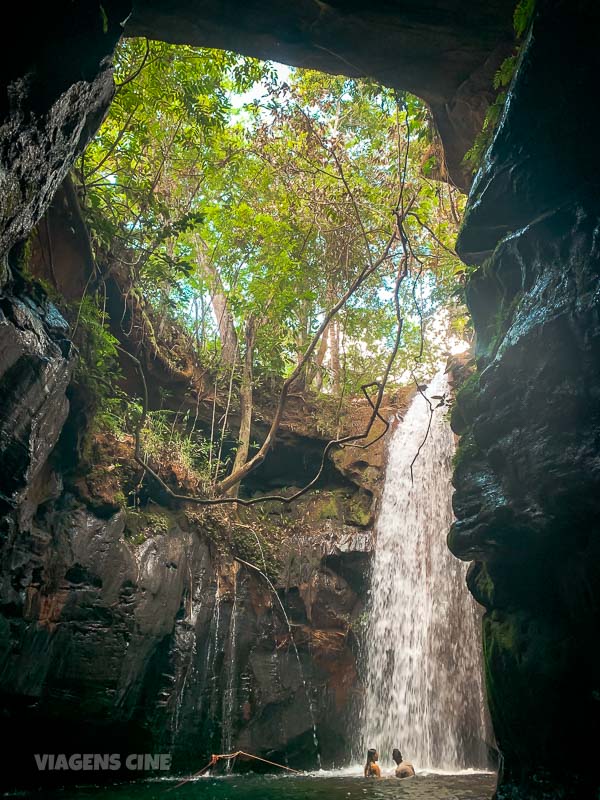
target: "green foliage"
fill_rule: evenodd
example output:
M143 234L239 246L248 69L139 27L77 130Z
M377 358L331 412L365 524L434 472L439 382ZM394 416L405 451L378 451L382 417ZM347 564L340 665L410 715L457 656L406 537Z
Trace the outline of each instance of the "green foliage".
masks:
M513 19L514 28L517 38L522 38L527 31L532 19L535 8L535 0L520 0L515 9Z
M119 255L131 249L138 254L135 268L137 283L144 292L157 301L168 299L176 305L181 298L180 282L194 269L187 248L178 246L179 236L201 222L201 208L191 206L201 188L205 173L217 167L216 146L229 121L231 110L229 95L231 91L246 91L257 80L268 72L268 67L255 60L216 50L212 51L125 38L118 49L115 66L117 92L107 119L81 159L78 172L85 209L94 242L99 249Z
M209 459L210 451L210 443L197 429L188 430L190 423L190 412L183 415L164 410L162 411L150 411L147 415L145 424L141 431L142 451L151 463L161 472L167 469L172 472L179 481L205 491L210 481Z
M486 113L481 131L476 138L473 145L466 153L463 159L464 163L472 168L473 172L476 172L482 162L485 153L491 143L495 129L502 113L507 96L506 91L499 91L494 100L490 105ZM502 81L506 79L510 68L515 66L512 56L505 60L496 74L494 80L494 87L498 89Z
M502 63L500 67L494 76L493 85L496 90L499 90L508 86L515 72L517 63L517 57L514 55L506 58Z
M476 138L473 145L464 156L463 162L472 168L473 172L477 171L490 144L507 99L507 89L513 78L517 68L520 46L518 46L513 54L507 57L502 63L493 78L493 86L497 93L496 97L487 110L481 131ZM513 19L514 29L517 41L522 39L527 30L532 19L535 6L535 0L520 0L515 9Z
M398 296L403 325L402 344L389 382L399 384L428 371L441 353L430 332L439 310L451 306L466 328L458 290L464 271L452 248L464 201L448 184L433 181L421 167L433 147L428 107L414 96L395 93L372 82L293 69L283 78L271 65L225 52L128 39L120 44L115 64L117 93L108 118L78 164L77 180L97 262L104 275L117 274L142 318L143 338L169 364L176 348L167 346L166 332L176 329L199 363L210 368L219 392L231 395L231 411L239 412L242 365L249 349L255 395L271 398L296 366L328 312L368 264L379 264L325 331L326 347L313 350L304 386L322 394L331 432L338 424L343 401L383 374L399 325L392 297L397 274L407 271ZM187 483L206 490L219 471L209 444L182 415L151 411L142 434L144 452L159 469L176 468ZM103 403L104 424L118 426L126 414ZM397 237L396 206L402 213L402 238ZM233 346L227 354L225 340L233 330ZM251 342L244 334L253 328Z
M74 383L86 398L97 423L105 427L113 427L122 410L122 396L115 386L121 374L118 358L117 347L118 341L109 330L107 316L94 297L86 296L66 309L66 313L72 324L72 335L79 351L74 376Z
M126 511L125 536L135 545L141 544L150 537L159 534L167 534L173 527L175 520L163 509L153 512L129 508Z
M125 39L119 50L116 65L118 92L109 117L82 160L79 175L96 246L120 254L127 248L126 260L134 265L136 290L158 308L190 329L205 363L219 357L220 335L211 304L215 294L223 294L240 340L248 317L259 320L253 360L256 384L288 375L326 312L364 265L382 254L396 222L391 211L397 200L405 148L409 149L405 181L414 214L404 220L415 258L424 259L425 267L413 264L415 282L425 273L436 276L418 304L411 288L403 293L406 306L404 368L421 349L419 316L429 319L446 296L459 261L450 253L456 226L450 207L462 202L445 186L424 179L419 165L432 138L427 107L411 95L398 96L374 83L296 70L283 82L269 65L227 53ZM330 361L323 368L325 391L351 395L383 368L396 324L390 291L403 251L397 241L379 273L369 280L339 316L339 368ZM252 88L255 99L241 106L232 99Z

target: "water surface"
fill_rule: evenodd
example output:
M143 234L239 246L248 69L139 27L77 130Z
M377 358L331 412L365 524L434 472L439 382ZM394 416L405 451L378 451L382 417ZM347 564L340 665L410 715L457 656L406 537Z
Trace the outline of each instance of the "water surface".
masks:
M495 787L496 776L488 773L439 774L419 775L411 779L399 780L392 777L379 780L365 779L360 774L324 774L319 775L287 776L231 776L220 778L201 778L176 789L176 780L159 780L151 782L122 784L110 787L80 787L43 794L44 800L246 800L402 800L489 800ZM24 797L39 798L41 793L33 793Z

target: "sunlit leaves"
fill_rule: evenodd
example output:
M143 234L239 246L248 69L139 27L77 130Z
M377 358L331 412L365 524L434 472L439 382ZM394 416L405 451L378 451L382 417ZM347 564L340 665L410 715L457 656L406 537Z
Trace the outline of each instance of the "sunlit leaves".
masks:
M217 281L239 333L250 316L259 321L255 351L255 379L280 378L289 372L331 306L365 265L381 257L398 226L394 209L402 211L407 243L396 238L381 266L340 313L339 326L344 391L355 393L369 372L369 380L381 372L397 322L390 296L396 273L406 265L410 274L400 296L405 320L403 346L396 371L399 375L421 350L422 324L441 306L453 302L461 276L451 250L462 201L449 186L428 178L422 171L432 137L427 106L409 94L398 95L373 83L295 69L281 80L274 66L229 53L127 39L120 47L116 64L117 94L109 116L79 165L80 186L96 247L110 258L124 259L131 269L136 291L187 326L205 357L218 352L217 327L209 303ZM252 89L253 96L242 109L237 98ZM334 385L328 377L323 388Z

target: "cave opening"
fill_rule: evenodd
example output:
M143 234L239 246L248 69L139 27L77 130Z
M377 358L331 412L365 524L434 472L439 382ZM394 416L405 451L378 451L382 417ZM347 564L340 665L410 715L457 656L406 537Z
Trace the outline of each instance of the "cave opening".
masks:
M317 249L298 201L285 221L262 200L250 205L246 228L262 232L237 263L241 292L221 262L237 342L228 333L205 273L199 308L190 313L189 286L199 275L193 233L221 238L229 255L240 249L242 214L219 229L246 168L222 142L233 133L224 85L213 95L198 85L185 95L185 69L173 80L174 50L162 66L161 115L145 119L145 139L122 123L136 115L146 69L161 68L160 48L222 48L202 74L215 88L223 62L240 89L263 67L242 58L271 58L295 67L273 77L269 110L247 113L245 150L262 151L263 167L244 188L280 190L311 170L312 212L335 195L328 180L362 155L348 140L348 117L324 130L320 103L308 104L295 120L288 93L318 92L341 71L339 100L363 115L385 114L399 153L427 144L408 185L438 178L470 193L456 247L463 260L445 289L432 282L416 299L434 305L454 280L464 289L475 334L475 359L454 360L450 372L457 393L451 423L461 442L453 459L455 517L447 544L469 566L467 586L485 610L482 627L487 691L501 767L495 797L578 798L597 795L597 777L590 769L597 726L597 589L597 233L596 111L589 106L598 57L593 38L599 12L587 2L497 2L475 10L461 0L435 0L417 9L355 3L214 3L108 0L100 4L58 3L33 15L24 42L3 60L0 148L2 282L0 465L3 510L0 643L2 708L13 732L7 778L16 787L34 764L32 750L50 739L62 747L163 749L184 773L198 768L198 756L230 745L309 768L318 749L324 764L342 763L351 749L367 595L363 572L372 559L374 511L382 485L383 447L354 456L346 446L318 464L318 452L329 440L364 432L374 402L384 418L407 417L411 396L392 373L388 393L352 394L382 369L376 348L395 334L389 317L411 199L405 196L386 288L364 285L329 330L322 363L315 344L304 386L285 384L297 365L300 306L310 307L305 334L315 330L335 292L301 258ZM171 144L188 125L176 109L204 117L206 132L221 114L221 152L210 173L215 204L189 205L196 142L192 136L177 149L180 172L166 170ZM365 156L365 184L349 180L344 202L336 199L335 223L356 223L385 181L372 179L383 162L375 148ZM409 240L418 260L453 246L419 206ZM362 227L346 262L326 266L340 287L376 243L378 225ZM279 156L262 112L294 137L305 166ZM421 325L414 299L402 322L405 344L421 351ZM245 503L236 514L184 503L206 497L215 494ZM290 300L285 338L271 322L275 291ZM431 119L439 140L413 137L420 114ZM284 495L283 511L256 514L267 493ZM231 345L238 365L220 378L214 366ZM312 491L290 507L286 500L322 467ZM455 788L480 798L493 792L491 780ZM112 52L124 29L128 41L116 53L123 69L113 85ZM263 270L262 295L245 269L253 257ZM361 340L359 317L366 319L371 350L348 351ZM30 783L67 782L73 775L41 775L39 764ZM287 412L272 431L274 399L284 394ZM257 380L254 395L242 397L244 367ZM444 790L442 778L419 775L431 795ZM241 312L253 292L256 314L249 324ZM184 337L177 326L177 314L194 322ZM326 77L300 78L301 68L325 71ZM155 142L156 170L143 172ZM208 369L194 349L215 355ZM409 280L397 295L410 306ZM386 668L394 672L394 653L388 648ZM414 389L425 394L426 369ZM336 352L347 360L339 375Z

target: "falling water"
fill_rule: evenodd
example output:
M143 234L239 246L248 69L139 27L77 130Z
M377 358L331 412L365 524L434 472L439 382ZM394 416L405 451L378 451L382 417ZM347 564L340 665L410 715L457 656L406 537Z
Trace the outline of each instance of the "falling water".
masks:
M236 637L238 602L237 591L237 568L234 573L233 594L233 602L229 630L229 639L226 651L227 658L225 667L226 679L226 686L223 693L222 704L222 752L229 753L233 751L233 727L236 704L236 685L237 667L236 654L237 644ZM227 761L227 772L232 770L232 762Z
M486 766L486 725L480 654L479 613L465 585L466 565L455 559L446 548L446 535L453 520L450 477L454 444L444 405L436 408L449 387L442 371L436 375L426 392L432 406L418 393L390 442L386 479L376 528L377 544L373 568L366 650L366 695L363 716L362 744L379 749L381 760L388 763L393 747L399 747L406 758L421 768L451 770ZM414 464L412 481L410 465L422 444L421 450Z
M189 680L194 671L194 666L197 653L197 643L195 627L202 608L202 587L204 575L203 569L195 581L190 562L188 562L189 591L188 595L189 601L186 605L185 617L176 624L175 633L176 647L181 659L180 668L180 678L175 687L175 699L171 725L173 745L179 733L181 721L181 713Z

